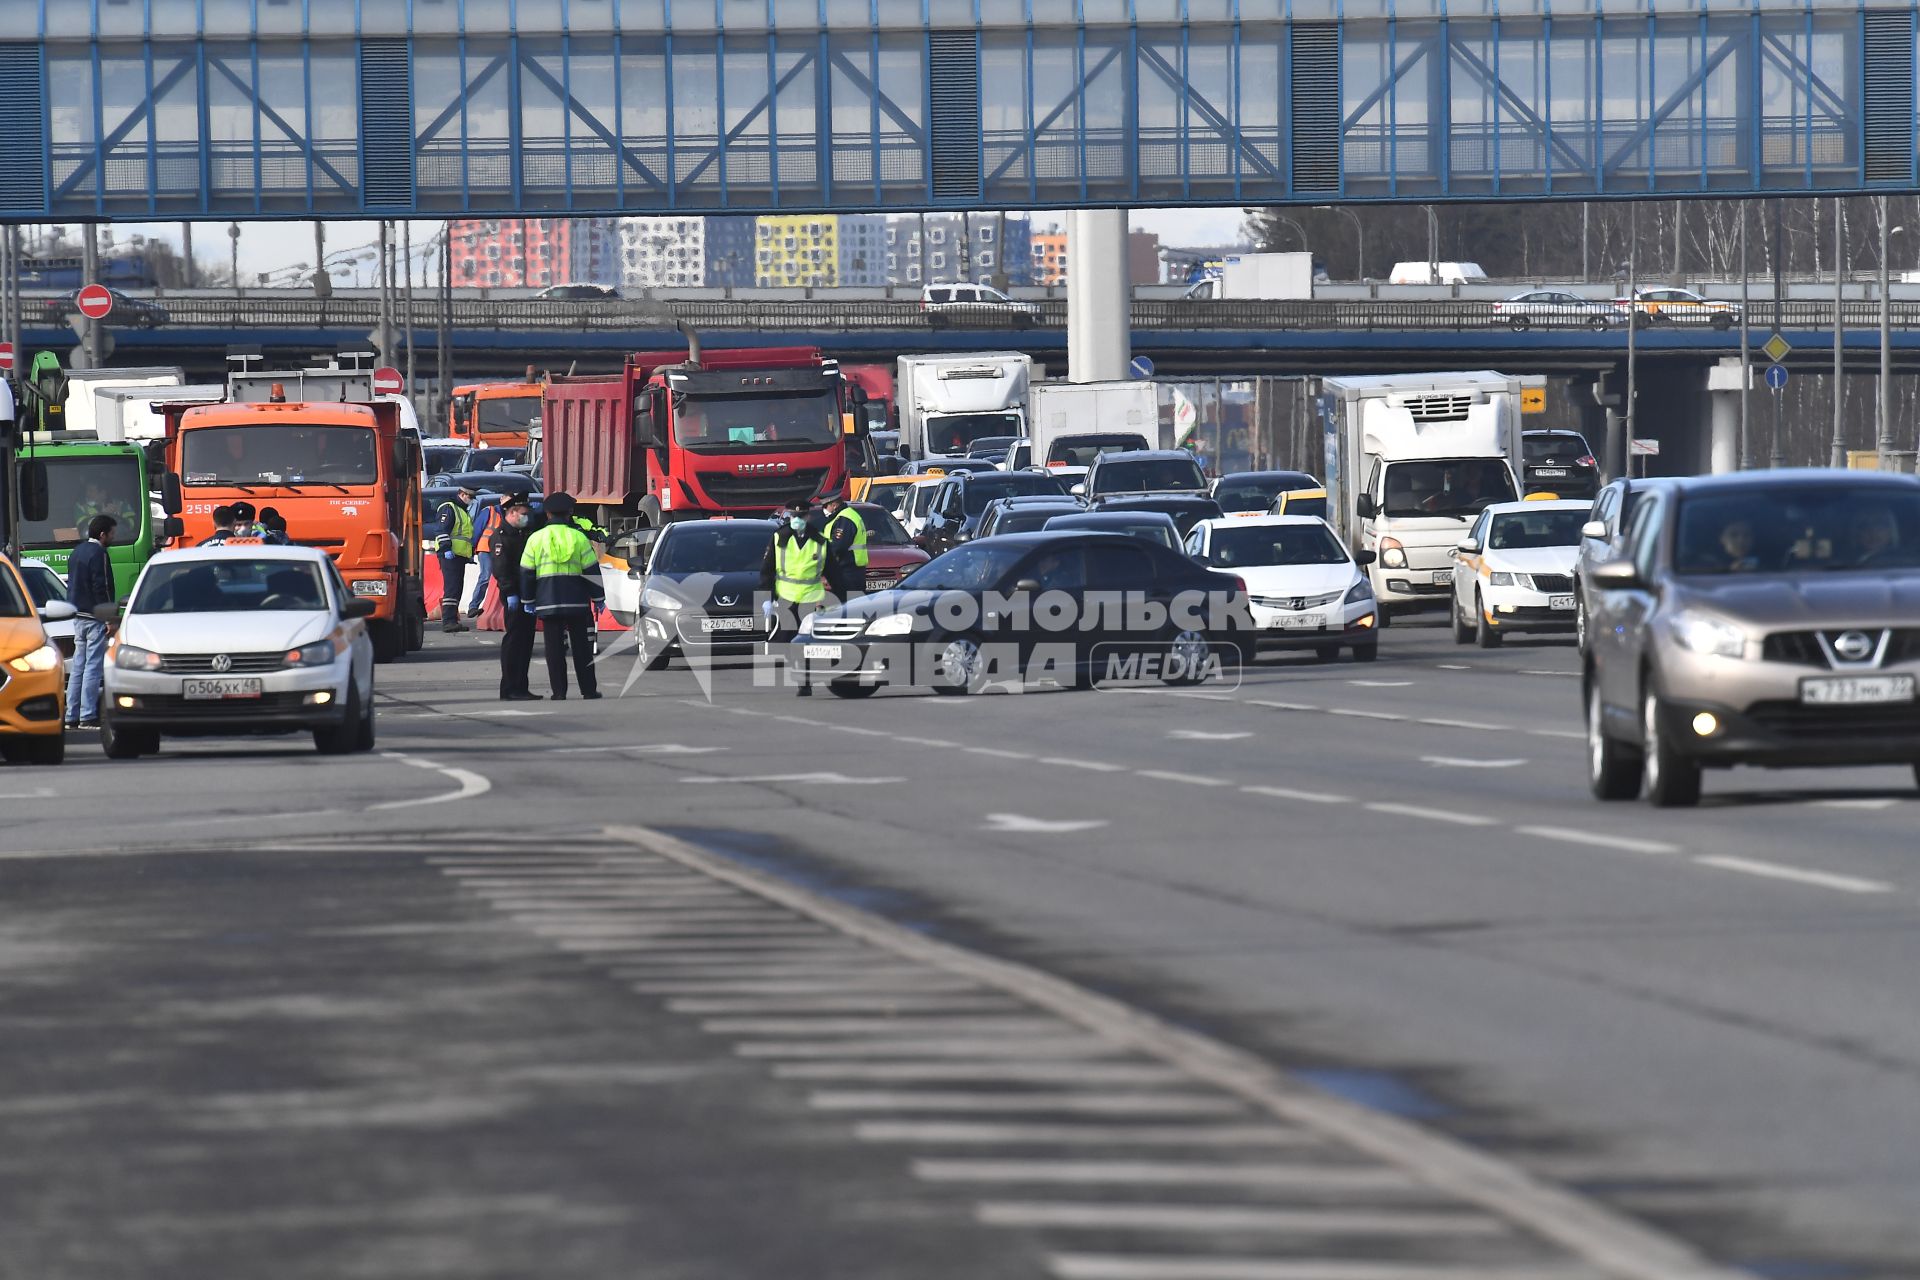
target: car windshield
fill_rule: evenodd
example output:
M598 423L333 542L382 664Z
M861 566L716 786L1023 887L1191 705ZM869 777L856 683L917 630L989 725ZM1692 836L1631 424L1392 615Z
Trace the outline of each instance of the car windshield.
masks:
M274 611L316 611L326 608L326 595L319 566L306 561L224 558L153 563L142 578L129 612L136 614L175 614Z
M335 484L340 485L371 485L377 481L376 436L372 428L343 426L254 426L193 429L183 433L183 479L186 486Z
M1687 496L1680 506L1675 557L1677 573L1713 575L1751 572L1874 571L1920 567L1920 488L1818 484L1758 488Z
M895 546L910 545L911 540L904 527L893 513L870 502L865 502L855 505L867 528L869 544L879 546Z
M707 521L671 526L652 558L650 570L660 574L728 573L757 572L761 567L773 535L772 526L758 522Z
M138 464L131 456L79 458L44 455L49 498L46 520L20 520L20 545L27 548L69 547L84 537L87 524L98 514L112 515L118 522L114 541L125 543L134 538L147 497L141 490Z
M13 574L0 567L0 618L22 618L34 615L35 609L29 605L27 597L21 590Z
M1523 457L1526 462L1535 463L1560 460L1571 462L1591 454L1582 437L1568 435L1564 436L1523 436Z
M66 587L59 575L45 565L30 561L18 565L36 608L55 601L63 602L69 599Z
M1348 558L1345 549L1325 526L1320 524L1282 525L1247 525L1237 521L1233 526L1216 527L1211 538L1208 563L1219 567L1293 565L1326 565L1344 563Z
M939 455L963 456L979 444L991 440L1010 440L1017 437L1023 425L1020 414L1011 412L979 413L947 415L926 419L927 453Z
M1207 485L1199 466L1189 458L1170 458L1114 461L1103 463L1094 479L1094 491L1101 493L1170 491L1203 492Z
M1517 499L1505 464L1497 458L1396 462L1386 470L1385 515L1412 517L1424 515L1465 516L1476 515L1487 506Z
M870 487L866 495L866 502L890 513L898 514L905 510L911 486L902 484L878 485Z
M1137 436L1122 436L1107 438L1085 438L1055 442L1049 449L1046 460L1047 464L1076 467L1089 467L1098 456L1109 453L1134 451L1146 447L1145 438Z
M424 447L422 451L424 469L430 475L446 473L462 467L464 458L469 451L467 446L434 445Z
M1060 514L1062 509L1043 505L1022 505L1002 513L996 522L993 532L997 535L1033 531L1045 528L1049 520Z
M834 444L841 434L834 398L822 390L760 396L694 396L681 393L674 397L674 437L681 446L705 451L790 448L797 445L810 447Z
M1577 546L1580 538L1579 531L1587 520L1587 508L1575 510L1543 510L1494 515L1488 537L1489 550L1508 550Z
M469 454L464 464L466 470L476 472L497 472L502 466L519 463L524 459L525 449L517 447L477 448Z
M1009 474L964 482L962 486L964 514L969 517L981 514L989 503L995 499L1011 495L1034 494L1049 494L1065 496L1065 490L1057 479L1040 473L1009 473Z
M988 539L964 544L932 560L908 576L900 584L903 588L943 590L983 590L996 586L1021 561L1030 548L1026 544Z
M526 432L532 424L540 422L543 401L536 395L477 399L478 429L483 433Z

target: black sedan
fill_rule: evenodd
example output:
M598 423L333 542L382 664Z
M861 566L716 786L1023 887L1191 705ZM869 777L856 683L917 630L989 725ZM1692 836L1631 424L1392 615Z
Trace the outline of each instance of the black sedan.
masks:
M771 636L774 620L763 615L757 603L763 563L777 524L767 519L728 519L678 522L665 525L652 547L642 581L635 624L647 669L663 669L675 655L753 654Z
M1222 476L1213 483L1211 495L1220 505L1224 513L1266 513L1277 495L1282 492L1319 488L1321 483L1308 473L1288 470L1245 471Z
M948 474L931 501L927 519L918 541L933 556L975 537L986 510L995 499L1036 495L1051 497L1062 503L1072 502L1058 478L1041 472L1000 472L964 473Z
M1075 499L1054 497L1050 495L1024 495L999 498L989 503L981 518L975 536L982 538L1022 532L1031 532L1044 528L1052 517L1084 511L1084 507Z
M1236 674L1242 641L1253 629L1245 586L1164 548L1109 534L1039 532L972 541L932 561L894 589L813 614L789 646L789 668L811 683L824 683L839 697L864 697L886 684L930 686L944 694L971 694L996 683L1017 686L1049 680L1081 689L1109 681L1150 680L1189 684Z
M1220 503L1211 498L1200 495L1161 494L1102 498L1095 501L1091 509L1095 511L1128 512L1158 512L1172 517L1183 541L1197 523L1205 519L1221 518L1224 514Z
M112 300L112 309L100 324L110 328L155 328L170 322L170 312L157 303L124 294L117 290L109 289ZM46 323L52 327L65 325L74 317L80 315L76 291L48 300L45 305Z

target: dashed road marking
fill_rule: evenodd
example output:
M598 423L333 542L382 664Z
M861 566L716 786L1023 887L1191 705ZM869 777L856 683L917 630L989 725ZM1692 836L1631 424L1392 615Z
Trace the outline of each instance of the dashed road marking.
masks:
M1226 780L1172 771L1153 769L1137 769L1133 771L1137 776L1157 780L1206 787L1222 787L1230 785Z
M1645 854L1663 855L1680 852L1678 847L1664 842L1553 826L1531 825L1515 827L1516 833L1538 838Z
M1329 715L1348 718L1357 718L1381 721L1396 722L1405 721L1409 717L1399 714L1347 708L1331 708L1326 711Z
M1474 757L1422 756L1422 762L1435 767L1473 769L1500 769L1511 768L1527 764L1527 758L1517 758L1491 759Z
M1146 1064L1076 1060L1013 1061L994 1059L979 1061L934 1061L888 1062L821 1061L777 1063L772 1070L777 1079L903 1084L917 1083L1005 1082L1009 1083L1085 1085L1154 1085L1179 1084L1187 1078L1175 1068Z
M1062 834L1094 829L1108 825L1106 820L1048 819L1009 813L990 813L985 815L984 830L1009 833Z
M1200 1161L930 1158L915 1160L911 1166L914 1177L933 1182L1000 1183L1063 1183L1087 1185L1264 1187L1373 1192L1415 1189L1420 1184L1403 1172L1382 1166L1336 1167L1323 1164L1249 1164Z
M1786 865L1731 856L1710 855L1697 857L1693 860L1700 865L1772 879L1856 894L1878 894L1892 891L1892 886L1882 882L1804 869Z
M1062 1114L1166 1116L1214 1116L1243 1114L1245 1108L1233 1099L1214 1093L1154 1092L1103 1093L1090 1091L1029 1093L1003 1092L889 1091L828 1091L814 1092L807 1101L816 1110L835 1112Z
M1060 757L1042 757L1038 762L1042 764L1080 769L1089 771L1108 773L1125 771L1127 766L1094 760Z
M1245 739L1253 736L1251 731L1225 731L1217 732L1187 729L1173 729L1168 732L1168 736L1176 739L1198 741L1228 741Z
M1121 1203L1068 1203L1017 1201L989 1201L976 1206L976 1219L987 1225L1023 1228L1137 1231L1282 1233L1318 1236L1351 1235L1380 1236L1501 1236L1509 1233L1508 1227L1487 1215L1441 1211L1359 1211L1343 1209L1278 1209L1254 1206Z
M419 798L382 802L366 806L367 813L438 804L473 798L488 793L492 788L491 781L479 773L463 768L441 764L424 758L396 752L382 752L382 757L415 767L439 773L457 784L456 790Z
M968 753L999 758L1026 761L1035 758L1029 753L997 748L978 746L967 746L962 749Z
M765 784L848 785L862 786L899 784L907 780L902 777L853 777L834 771L731 776L717 775L681 777L680 782L690 784L735 784L742 785Z
M1346 682L1351 686L1373 688L1398 688L1411 686L1414 682L1405 680L1350 679Z
M1115 1145L1141 1147L1289 1147L1315 1145L1319 1139L1298 1129L1269 1124L1127 1124L1123 1125L1019 1123L984 1121L886 1121L858 1121L854 1136L866 1142L965 1146L992 1145L1061 1147Z
M1494 826L1498 820L1480 815L1394 802L1371 802L1365 806L1369 811L1400 816L1470 826Z
M1527 1265L1518 1267L1501 1266L1363 1262L1340 1258L1263 1258L1080 1254L1061 1253L1048 1256L1047 1267L1054 1280L1600 1280L1600 1273L1585 1267Z
M1332 793L1319 793L1265 785L1250 785L1239 788L1244 792L1280 799L1320 804L1344 804L1353 802L1351 797Z

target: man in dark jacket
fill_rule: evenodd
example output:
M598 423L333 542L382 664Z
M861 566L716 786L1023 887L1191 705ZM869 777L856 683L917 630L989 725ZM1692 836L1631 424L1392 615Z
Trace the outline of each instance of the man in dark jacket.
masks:
M97 727L109 627L95 612L112 606L117 598L108 551L118 522L111 515L94 515L86 529L87 537L69 554L69 601L79 613L74 620L75 650L69 666L66 700L66 723L69 728Z
M492 573L502 603L504 632L500 655L500 699L508 701L540 700L540 696L529 691L529 671L536 628L535 617L522 607L522 556L527 540L536 529L528 500L523 496L511 496L502 503L497 522L489 532Z

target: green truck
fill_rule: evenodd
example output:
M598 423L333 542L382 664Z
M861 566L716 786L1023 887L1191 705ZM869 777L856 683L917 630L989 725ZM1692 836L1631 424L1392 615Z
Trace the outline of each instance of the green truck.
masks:
M60 434L30 436L21 446L19 463L44 467L48 498L46 520L20 520L18 530L22 553L66 575L69 552L85 534L85 528L94 515L109 514L119 521L109 556L117 596L125 597L155 549L158 530L150 499L150 469L145 451L137 444L103 442L91 436L67 436Z

